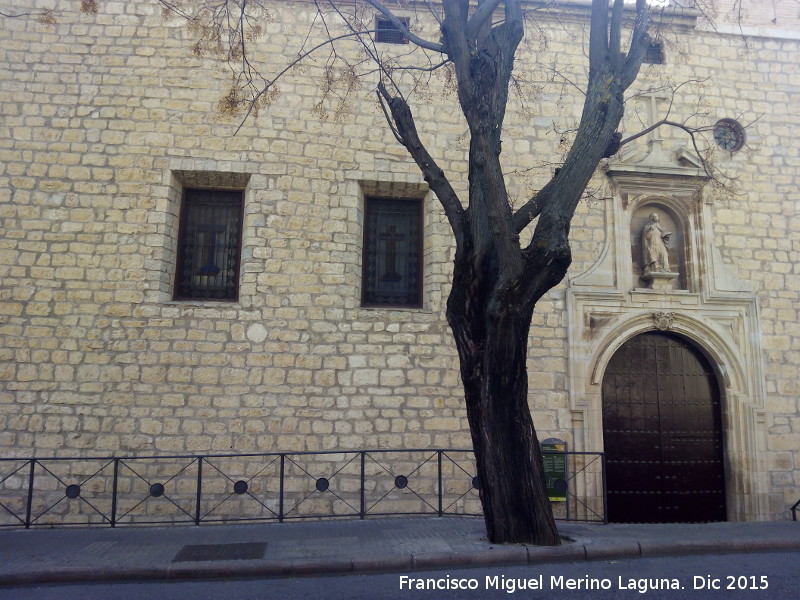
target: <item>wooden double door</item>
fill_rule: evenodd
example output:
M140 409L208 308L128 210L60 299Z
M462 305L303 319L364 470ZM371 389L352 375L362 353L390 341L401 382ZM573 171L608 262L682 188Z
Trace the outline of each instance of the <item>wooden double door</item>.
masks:
M612 358L604 376L602 389L604 440L607 464L608 515L611 522L702 522L726 520L725 486L720 392L716 377L706 358L683 338L658 332L647 332L633 338L621 346Z

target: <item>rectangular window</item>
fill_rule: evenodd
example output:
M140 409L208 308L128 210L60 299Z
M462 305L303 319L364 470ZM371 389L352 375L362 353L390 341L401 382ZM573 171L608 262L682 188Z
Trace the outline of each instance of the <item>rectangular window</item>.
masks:
M389 306L417 308L422 306L422 244L423 204L422 199L366 198L365 211L362 290L362 306Z
M408 44L408 39L405 35L391 20L378 17L376 19L376 33L375 42L398 44ZM409 24L409 18L405 17L400 17L399 19L407 28Z
M237 300L241 246L243 191L194 189L186 189L184 193L180 219L174 300Z
M665 54L663 44L659 42L651 42L648 46L643 62L645 64L665 64Z

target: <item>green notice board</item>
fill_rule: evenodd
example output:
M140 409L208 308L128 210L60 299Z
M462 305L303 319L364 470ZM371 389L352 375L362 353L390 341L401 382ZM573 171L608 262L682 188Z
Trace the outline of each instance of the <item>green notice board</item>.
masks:
M542 452L548 452L543 454L543 460L548 496L551 501L566 501L567 473L566 443L560 440L546 440L541 445Z

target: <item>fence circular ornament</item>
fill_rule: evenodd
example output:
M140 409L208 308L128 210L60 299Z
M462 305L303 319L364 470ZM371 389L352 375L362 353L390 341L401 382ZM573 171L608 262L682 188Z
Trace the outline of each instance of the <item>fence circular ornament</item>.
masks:
M476 476L472 478L472 487L477 490L480 490L481 484L481 482L479 476Z
M561 495L565 495L568 489L567 481L559 478L553 482L553 487L556 492Z
M72 484L67 486L65 493L66 497L72 499L78 498L80 495L80 486L76 484Z
M329 489L329 480L323 477L316 480L316 490L320 492L323 492Z
M249 488L247 482L240 480L234 483L234 492L239 495L245 494Z
M149 492L152 497L159 497L163 495L165 490L163 484L159 483L155 483L150 486Z
M407 487L408 485L408 479L406 476L402 475L398 475L395 479L395 486L398 488L402 489Z

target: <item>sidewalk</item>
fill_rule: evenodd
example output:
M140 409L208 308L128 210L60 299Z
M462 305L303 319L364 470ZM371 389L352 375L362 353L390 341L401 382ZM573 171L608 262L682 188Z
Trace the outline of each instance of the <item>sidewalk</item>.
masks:
M0 585L148 580L302 576L328 574L409 571L430 569L628 558L663 555L800 550L800 522L768 522L644 525L561 523L558 528L567 541L560 547L552 548L518 545L495 545L486 541L482 518L440 517L255 524L126 528L114 529L0 530Z

